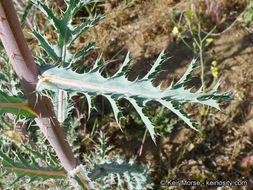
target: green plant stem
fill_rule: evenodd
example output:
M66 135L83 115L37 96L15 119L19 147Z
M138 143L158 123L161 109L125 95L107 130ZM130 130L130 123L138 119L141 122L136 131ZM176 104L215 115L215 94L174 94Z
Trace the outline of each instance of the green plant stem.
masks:
M204 70L205 62L203 56L204 48L204 44L205 40L209 37L216 28L216 25L202 40L201 35L201 25L199 21L198 24L198 41L196 38L194 33L192 29L192 24L191 20L187 19L188 24L189 26L189 30L193 38L194 42L197 46L198 47L198 51L197 52L195 48L194 51L193 49L194 53L198 53L199 57L200 57L201 69L201 81L203 89L203 92L205 92L206 88L204 80ZM154 0L154 2L156 6L165 17L178 27L184 27L180 25L173 19L174 18L169 17L166 13L160 6L158 2L158 0ZM178 36L187 47L192 50L192 47L185 41L183 37L179 34Z
M179 37L182 41L188 48L192 50L192 48L184 39L181 35L180 33L179 36Z
M185 27L177 23L174 19L167 15L167 14L160 6L157 0L154 0L155 5L160 11L165 18L166 18L175 25L179 28L183 28ZM192 50L192 47L185 41L183 37L179 34L179 37L182 41L188 48ZM192 32L191 30L191 34L193 34Z
M198 47L199 49L199 53L201 68L201 76L202 90L204 94L206 89L204 78L204 70L205 62L203 58L203 43L201 40L200 43Z
M10 170L23 172L32 173L39 175L57 176L67 177L66 172L63 170L57 171L43 170L35 169L37 170L23 168L11 167L2 167L9 170Z
M216 28L216 26L215 26L211 29L213 30L210 30L202 40L204 42L208 37L212 35L212 34Z
M205 61L203 57L204 50L205 46L204 48L204 43L206 40L210 35L216 28L216 25L202 40L201 35L201 25L199 21L198 26L198 33L199 43L197 44L199 49L199 54L201 66L201 80L203 88L203 93L205 93L206 89L205 83L204 80L204 75L205 75L204 71Z

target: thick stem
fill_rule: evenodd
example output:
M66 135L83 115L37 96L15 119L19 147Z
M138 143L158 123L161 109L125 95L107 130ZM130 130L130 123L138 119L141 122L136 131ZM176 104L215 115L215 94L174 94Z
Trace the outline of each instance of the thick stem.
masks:
M66 139L65 129L61 128L53 110L53 105L49 98L36 94L35 91L37 80L37 69L30 51L27 45L15 10L13 4L12 0L0 0L0 37L14 69L21 82L25 94L28 100L29 106L39 115L35 120L42 131L54 149L64 168L68 172L69 172L76 168L78 164L70 147ZM72 185L79 189L75 181L71 181Z

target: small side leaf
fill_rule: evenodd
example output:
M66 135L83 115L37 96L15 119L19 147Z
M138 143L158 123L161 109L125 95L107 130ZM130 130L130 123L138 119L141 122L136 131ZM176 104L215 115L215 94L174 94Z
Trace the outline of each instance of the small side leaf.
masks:
M128 52L124 61L120 68L112 77L113 78L115 78L123 76L128 70L129 66L131 62L130 53Z
M117 102L117 99L112 97L113 96L108 95L104 95L108 100L110 103L112 107L116 121L122 131L120 121L123 116L122 111L121 113L120 108Z
M13 96L9 96L6 94L0 91L0 113L11 113L18 116L18 115L22 115L26 117L37 117L38 115L35 111L28 106L28 102L26 100L19 97Z
M144 80L153 79L155 75L156 76L161 70L160 67L162 64L166 59L164 55L164 49L160 54L159 56L150 70L141 80Z
M176 84L173 85L173 88L179 88L183 86L191 77L191 75L193 71L197 66L197 59L193 59L190 64L183 76L178 80Z
M32 30L32 33L37 39L40 43L41 46L46 52L54 62L58 61L60 57L59 56L59 50L56 50L56 47L52 47L54 46L52 45L38 32L34 30L33 32Z
M142 120L146 126L150 134L153 141L155 142L155 134L156 136L155 132L154 128L155 128L151 122L149 118L150 117L147 113L144 106L141 102L142 101L137 101L134 99L129 97L125 98L131 103L136 110L137 112L140 116Z
M196 131L199 131L196 128L196 124L194 123L188 118L187 113L185 113L181 108L180 110L179 103L174 101L175 102L171 102L162 100L158 102L162 103L161 104L170 110L177 115L191 128Z

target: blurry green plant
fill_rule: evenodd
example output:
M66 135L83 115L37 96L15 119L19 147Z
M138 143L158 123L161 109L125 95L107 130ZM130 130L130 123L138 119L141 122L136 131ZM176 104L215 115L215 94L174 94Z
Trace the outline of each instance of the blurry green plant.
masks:
M187 27L182 25L178 23L177 22L174 18L170 17L163 11L158 2L158 0L154 0L155 4L162 13L167 18L175 25L172 31L173 35L178 37L187 47L193 51L194 55L195 55L199 58L201 67L201 72L200 74L203 92L205 92L206 88L205 82L204 79L205 75L204 71L205 65L204 53L206 48L213 42L213 38L209 38L215 30L216 29L216 25L218 25L222 22L220 8L218 3L216 0L212 1L206 0L205 1L206 10L205 13L202 13L198 10L197 9L195 5L199 1L191 1L191 10L186 11L183 13L185 18L187 22ZM216 22L216 24L204 37L201 26L205 21L205 17L210 17L215 18ZM192 46L191 44L190 44L185 40L183 35L181 34L180 29L186 30L190 32L193 42ZM178 14L180 13L175 12Z
M189 31L193 40L193 44L192 46L186 42L181 34L180 35L179 29L173 29L173 34L178 36L186 46L190 48L194 53L194 54L198 56L200 60L201 70L200 76L203 89L203 93L204 92L206 91L206 87L204 79L205 75L204 71L205 65L204 52L207 47L213 42L213 38L209 38L209 37L216 28L216 26L214 26L212 30L205 35L204 37L202 36L201 27L201 23L202 22L198 21L196 31L195 29L194 14L192 11L188 11L184 13L184 15L187 21Z
M52 190L60 188L63 189L73 189L65 178L67 178L67 174L62 167L56 158L56 156L52 149L46 142L38 142L39 151L35 151L24 145L17 146L16 144L12 143L5 138L0 138L0 156L3 160L1 162L2 167L0 172L2 177L0 178L3 189L19 189L23 188L27 189L38 188L44 188ZM98 135L98 143L94 145L94 150L88 154L82 154L83 161L85 164L82 169L88 172L88 176L93 182L93 189L107 189L113 186L118 189L128 189L132 190L137 189L145 189L152 188L153 184L147 174L152 172L151 163L146 167L136 167L136 161L132 158L127 162L116 154L108 156L109 151L114 147L108 145L108 138L101 131ZM13 176L12 170L16 173L17 177Z
M153 103L147 106L147 111L151 116L151 122L155 124L156 128L156 130L159 136L162 136L166 134L171 133L172 130L180 120L179 118L174 115L171 111L167 109L166 110L164 106L159 105L155 102L153 102ZM127 130L123 132L128 136L134 137L141 141L141 139L145 130L143 121L139 119L139 116L137 112L130 107L127 108L127 109L129 113L126 117L126 122L131 124L130 119L131 118L132 119L134 124L138 129L133 133L127 131ZM147 137L150 137L150 134L147 134Z
M155 4L165 17L172 22L174 26L172 30L172 34L182 41L188 48L192 50L193 54L199 59L201 70L200 74L201 82L201 88L203 93L207 92L206 91L205 76L205 70L206 62L204 54L207 48L213 43L214 39L211 37L217 26L222 23L224 19L222 19L221 10L218 1L214 0L215 1L206 0L202 2L205 4L199 4L199 0L192 0L190 10L182 12L178 12L173 8L174 18L167 15L167 13L159 6L158 0L154 0ZM211 116L211 109L202 106L199 110L200 113L198 117L198 133L199 137L203 140L205 135L205 128L202 124L204 119ZM210 68L213 78L212 84L215 84L217 82L219 71L218 73L217 62L213 61ZM212 24L215 24L213 28L209 32L205 32L202 28L202 25L205 25L211 22L208 21L213 21ZM187 42L190 40L185 39L184 34L182 34L189 31L191 43ZM179 24L182 23L181 16L178 15L183 15L186 21L185 25ZM181 18L178 23L175 18ZM205 7L205 9L202 8Z
M253 0L247 0L247 5L245 11L245 13L243 15L243 20L247 27L252 21L253 19Z

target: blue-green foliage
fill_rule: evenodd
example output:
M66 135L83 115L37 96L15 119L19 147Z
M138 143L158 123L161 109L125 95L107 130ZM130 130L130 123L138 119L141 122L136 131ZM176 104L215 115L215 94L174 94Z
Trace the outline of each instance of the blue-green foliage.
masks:
M21 148L16 147L14 148L19 150L15 151L12 151L13 147L10 150L10 145L4 139L0 139L0 146L1 144L0 152L0 156L2 159L1 163L2 169L7 171L1 175L8 177L9 172L13 172L16 174L16 178L13 182L9 181L9 186L13 186L20 182L24 183L23 182L24 178L29 178L28 184L32 184L33 182L38 181L42 182L48 179L55 179L55 184L50 188L54 189L60 181L63 188L64 186L69 185L64 183L65 178L64 176L65 172L58 164L58 160L55 159L55 155L48 151L44 154L37 151L32 150L26 146L22 145ZM63 175L59 175L59 171L61 174Z
M44 57L39 57L38 62L44 66L50 66L46 69L44 68L37 85L37 92L44 93L46 89L52 91L57 98L60 89L67 92L66 98L61 101L66 101L78 92L83 93L86 97L89 108L89 113L94 106L93 101L96 95L102 95L108 99L112 107L116 121L120 127L123 116L118 100L122 98L126 99L134 107L147 128L154 142L155 142L156 130L146 109L147 102L156 101L177 115L194 130L198 130L195 125L188 117L187 114L180 107L183 103L188 102L199 103L211 106L220 109L216 100L229 101L232 93L218 94L216 93L219 86L219 82L208 93L203 93L201 88L196 92L191 92L191 89L186 89L184 86L191 78L192 71L197 67L197 59L193 60L185 73L178 82L172 84L165 90L153 86L152 82L161 71L161 66L166 60L164 50L159 56L150 70L142 79L131 81L127 80L127 72L131 63L131 58L128 54L119 70L112 76L105 78L101 75L101 69L104 64L104 61L101 56L97 59L93 67L90 71L83 73L76 73L75 67L79 60L89 52L95 48L94 43L91 43L74 54L69 51L70 47L73 42L81 33L86 31L103 18L103 16L97 16L87 19L86 22L77 27L73 27L71 24L72 19L80 8L91 2L97 2L90 0L83 1L73 0L66 1L67 7L65 12L61 11L61 18L56 17L47 4L37 0L33 0L34 4L46 15L53 26L58 36L57 44L55 46L46 40L38 30L35 30L31 33L38 39L41 47L46 51L48 57L54 61L54 66L47 65ZM127 184L127 189L143 189L145 182L148 184L146 180L147 169L137 169L133 167L134 163L125 163L116 155L112 161L109 157L102 156L100 160L94 162L93 167L84 169L91 172L87 177L96 180L92 186L101 189L108 189L108 180L113 180L119 189L123 189ZM68 112L67 108L60 110L56 110L57 113L62 112L64 116ZM58 99L52 98L56 108ZM97 150L101 150L100 155L104 155L103 150L100 146ZM91 163L97 157L90 158Z
M253 18L253 0L247 0L247 5L245 9L245 13L243 15L243 20L244 22L247 26L252 22Z
M22 16L21 23L21 27L24 28L25 24L25 22L29 13L29 12L33 6L33 3L31 2L30 1L26 7L25 6L24 12Z
M112 189L112 187L118 187L115 189L138 190L144 190L152 187L153 185L148 175L152 171L150 163L147 167L137 167L134 158L127 162L115 154L111 156L108 155L109 151L114 147L108 145L108 138L101 131L98 138L99 143L95 145L94 151L93 151L87 155L83 155L84 163L79 166L81 173L89 183L89 185L92 190L101 189ZM40 182L40 184L48 188L46 181L48 179L54 179L54 184L49 189L55 189L58 185L62 188L69 189L68 183L65 183L67 175L59 164L59 163L54 154L45 145L42 152L32 150L26 146L23 145L19 148L15 146L16 152L11 151L14 147L11 148L4 139L0 139L0 157L3 159L1 164L4 171L2 175L8 177L9 172L15 172L16 178L8 185L13 187L20 182L23 183L24 178L28 178L29 180L27 184L31 184L34 182Z
M16 76L14 70L13 70L8 58L2 54L0 54L0 59L4 64L0 71L0 89L1 89L3 93L5 93L10 96L24 96L22 91L21 88L19 79Z
M37 31L33 31L34 36L39 40L40 44L54 62L54 66L45 71L39 81L37 87L37 91L41 92L46 89L57 92L58 89L62 89L70 93L81 92L86 96L89 107L89 114L91 108L94 108L92 101L96 95L103 95L108 99L112 107L116 121L120 127L120 121L123 116L120 106L118 104L119 99L124 98L128 100L136 110L142 120L146 126L154 142L156 134L155 127L151 121L151 117L147 112L145 107L148 101L157 101L180 117L185 123L189 125L192 129L197 130L195 124L188 118L187 114L180 107L182 103L189 102L199 103L211 106L220 109L216 101L219 100L230 101L231 92L220 95L216 93L219 86L219 81L215 87L206 93L202 93L202 87L194 94L183 86L191 77L192 71L196 68L197 62L195 59L193 60L185 73L177 83L172 83L169 88L162 90L158 87L152 86L152 81L161 71L161 66L166 59L163 50L150 70L143 78L132 82L128 80L126 76L131 60L128 53L123 64L115 74L109 78L105 78L101 75L100 70L104 63L103 59L99 57L90 71L86 73L78 73L72 70L79 59L92 49L94 44L90 44L79 51L74 55L68 51L72 42L83 32L90 28L96 23L104 17L98 16L88 20L79 27L73 28L70 21L80 8L85 5L90 1L67 1L67 10L62 12L61 19L56 18L52 10L46 4L39 1L34 1L40 10L48 16L58 35L58 41L57 45L52 45Z
M189 89L185 89L184 84L191 78L191 74L196 65L196 60L193 60L186 72L177 83L172 83L169 88L162 90L158 87L154 87L152 84L152 80L160 71L159 67L165 61L164 52L162 52L152 68L146 75L144 78L132 82L128 80L125 75L130 63L130 58L127 56L122 66L116 74L108 78L101 77L100 69L103 63L102 59L98 59L93 68L87 73L80 74L73 71L71 69L54 67L45 71L39 81L37 87L37 91L40 92L45 89L54 91L58 89L62 89L69 92L83 92L87 98L90 109L92 107L91 99L98 95L104 95L110 102L115 115L116 120L120 125L120 120L123 116L120 108L117 102L120 98L124 98L128 100L136 110L149 131L152 138L155 142L155 128L151 122L150 116L147 112L145 106L148 101L157 101L169 109L176 114L188 124L192 129L197 130L194 123L188 118L187 113L180 109L180 104L187 102L193 102L208 105L219 109L219 104L215 101L220 100L230 101L231 93L220 94L216 94L219 84L218 82L208 93L202 93L201 88L196 92L192 93Z
M55 31L58 36L58 40L56 45L53 45L49 42L41 35L39 31L35 30L31 33L36 37L40 43L40 46L45 50L49 57L53 60L55 64L62 64L65 68L66 66L70 67L72 63L75 63L83 57L87 53L95 48L94 43L90 43L85 47L81 49L74 54L69 51L72 43L76 40L79 35L88 30L92 27L104 17L100 15L87 19L86 22L77 27L73 27L71 23L73 18L81 8L93 2L98 2L95 0L87 0L83 1L77 0L72 0L66 1L67 6L67 10L65 12L61 11L61 17L60 19L55 16L52 9L49 8L47 4L42 2L38 0L33 0L34 4L45 14L55 29ZM42 60L39 61L42 63Z
M100 132L99 137L99 144L95 145L95 151L88 155L84 155L84 159L89 163L84 166L86 171L89 171L88 176L93 182L94 180L93 187L96 189L112 189L113 185L116 189L139 190L144 190L149 188L152 189L153 184L148 176L148 173L152 172L151 165L150 163L147 167L136 167L136 163L134 159L131 159L127 162L115 154L111 156L108 156L109 151L114 147L110 146L107 146L108 138L104 134Z
M25 99L17 96L9 96L0 90L0 114L7 113L11 113L17 116L23 115L24 116L28 118L29 117L33 118L35 116L32 113L22 107L14 107L16 108L7 105L5 106L1 105L4 104L9 104L7 103L14 104L24 104Z
M56 30L58 37L57 45L53 45L43 37L39 31L35 30L31 33L37 38L40 43L40 45L45 51L48 57L47 57L37 56L37 60L42 67L42 70L47 70L51 68L56 68L60 67L71 70L74 68L76 63L91 50L95 49L95 43L90 43L73 55L69 50L69 49L74 40L83 32L84 32L90 28L103 18L103 16L96 16L93 18L87 19L85 23L78 27L74 27L71 25L72 19L80 8L92 2L97 2L92 0L80 1L66 1L67 7L66 11L61 13L61 18L57 18L47 4L40 1L33 0L34 4L47 16L50 22ZM105 148L105 137L101 142L101 147L96 147L97 152L89 157L90 164L81 165L80 168L87 168L82 172L84 176L89 171L87 176L85 177L92 189L106 189L116 184L119 189L145 189L152 186L147 174L150 170L150 166L147 168L136 168L135 164L132 159L129 163L124 161L118 156L115 155L109 158L106 154L109 147ZM56 84L52 84L52 91L45 92L53 101L56 114L62 111L65 119L70 108L63 105L62 110L58 110L58 105L60 101L65 104L73 96L79 91L70 90L67 95L65 90L63 96L62 100L58 99L60 91ZM116 119L119 124L123 115L114 96L109 95L105 95L113 107L113 112L117 115ZM98 93L92 92L81 92L86 96L89 107L89 114L93 106L94 109L93 97ZM103 59L100 57L96 62L93 70L89 72L94 74L94 77L103 64ZM130 61L126 60L123 67L117 73L114 77L122 77L128 68ZM46 64L45 61L49 57L54 61L54 67ZM43 80L43 75L39 79L39 81ZM69 120L65 120L64 127ZM101 151L101 154L95 154ZM80 183L81 187L82 186L81 182L77 179ZM108 182L114 182L112 184Z
M18 78L16 76L10 64L9 63L9 59L6 57L0 54L0 60L4 62L4 66L0 71L0 114L7 113L11 113L17 116L16 121L19 119L19 116L31 117L32 118L35 116L27 110L23 109L22 107L16 108L8 106L3 106L3 104L9 103L14 105L15 104L24 104L26 99L21 89L20 82Z

